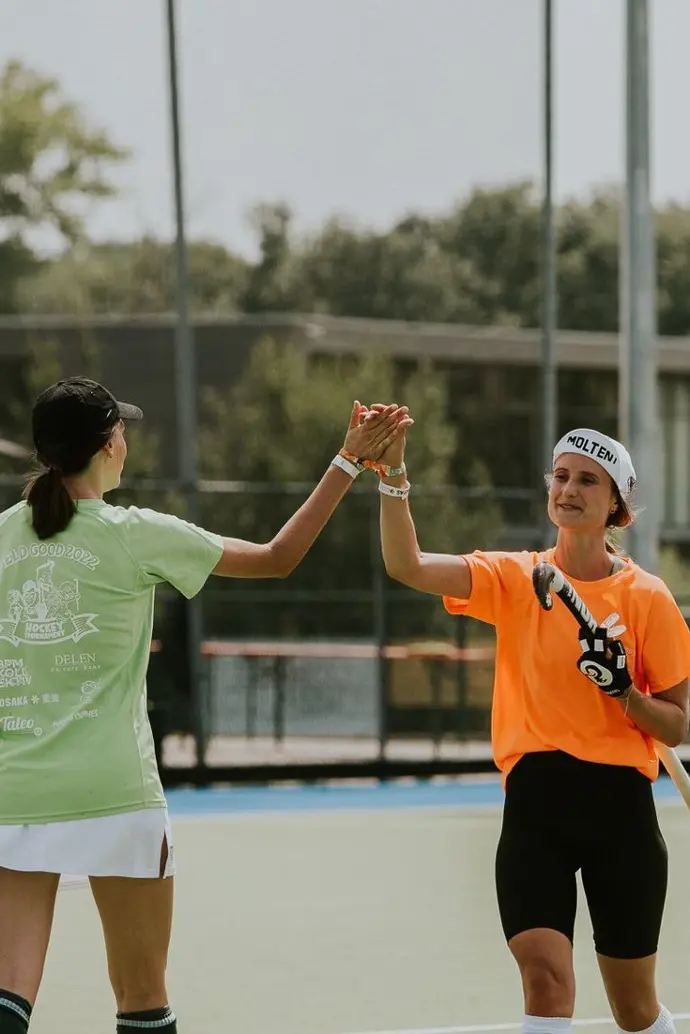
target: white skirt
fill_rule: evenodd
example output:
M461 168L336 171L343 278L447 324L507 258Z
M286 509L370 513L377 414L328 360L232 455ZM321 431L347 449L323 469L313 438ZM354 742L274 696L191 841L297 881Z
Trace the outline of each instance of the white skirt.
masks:
M80 882L87 876L114 876L138 878L159 878L163 845L167 844L167 862L162 876L173 876L175 871L171 827L167 808L162 807L93 818L27 825L0 825L0 867L22 871L34 871L56 873L67 876L67 882Z

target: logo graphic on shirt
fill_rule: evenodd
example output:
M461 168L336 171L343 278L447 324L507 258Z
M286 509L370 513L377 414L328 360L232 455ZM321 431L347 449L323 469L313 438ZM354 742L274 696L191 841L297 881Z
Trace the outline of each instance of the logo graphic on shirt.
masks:
M79 613L81 596L78 579L73 578L57 583L53 577L55 561L49 560L36 568L35 577L24 582L21 590L13 589L7 595L7 615L0 620L0 638L9 641L15 647L22 643L36 645L44 643L51 644L68 641L78 642L87 635L99 631L92 621L98 616L92 613Z
M0 718L0 733L13 732L11 733L30 734L39 737L43 735L43 729L35 724L34 718L26 718L15 715L2 715Z
M0 556L0 570L4 570L17 564L23 563L34 558L39 559L47 558L62 559L78 563L86 567L90 570L95 570L101 559L82 547L71 543L47 542L43 541L15 547L9 552Z
M82 702L86 703L90 702L94 694L100 689L102 685L100 681L88 680L81 685Z
M0 687L17 687L30 685L32 680L23 660L16 660L2 659L0 662Z
M579 665L580 671L584 674L599 687L604 688L610 685L613 680L613 675L611 671L604 666L595 661L589 660Z
M94 719L99 717L99 713L98 709L85 709L66 716L53 722L53 729L61 729L73 722Z
M56 654L53 659L53 664L51 671L55 673L94 672L100 669L100 665L97 661L97 653L85 652L83 653L74 653Z

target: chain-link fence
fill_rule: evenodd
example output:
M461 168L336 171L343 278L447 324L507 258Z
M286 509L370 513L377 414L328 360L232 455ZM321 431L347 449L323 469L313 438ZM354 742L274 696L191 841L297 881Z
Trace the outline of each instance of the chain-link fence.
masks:
M449 616L439 598L414 592L389 579L382 564L379 535L379 499L374 483L354 486L308 554L289 580L262 581L210 578L201 594L202 624L200 682L197 686L190 662L187 601L168 585L158 588L148 686L151 719L164 767L171 779L181 779L189 768L208 767L212 772L296 764L360 763L390 759L408 763L489 759L488 741L493 655L493 631L473 621ZM298 507L312 487L304 485L245 485L221 492L208 483L200 494L201 524L220 533L258 541L269 539ZM488 547L501 528L498 520L479 541L470 542L464 523L494 499L473 498L449 487L422 492L413 504L421 542L436 550ZM174 512L179 501L170 485L126 485L107 500ZM20 484L7 476L0 487L2 509L16 501Z

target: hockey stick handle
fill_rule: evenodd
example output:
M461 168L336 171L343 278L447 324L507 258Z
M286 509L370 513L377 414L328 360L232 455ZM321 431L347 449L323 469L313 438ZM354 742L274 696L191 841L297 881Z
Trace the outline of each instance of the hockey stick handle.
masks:
M655 740L655 747L667 772L687 806L690 810L690 777L676 751L672 748Z
M558 589L554 583L553 590L571 613L584 631L595 632L598 626L596 620L586 606L577 592L567 579L559 572L556 573L560 576L561 587Z
M577 592L565 576L552 565L542 561L534 567L533 585L541 606L551 610L552 604L550 597L551 592L557 595L584 631L594 632L598 626L596 621ZM665 744L655 741L655 748L676 788L690 810L690 777L676 751Z

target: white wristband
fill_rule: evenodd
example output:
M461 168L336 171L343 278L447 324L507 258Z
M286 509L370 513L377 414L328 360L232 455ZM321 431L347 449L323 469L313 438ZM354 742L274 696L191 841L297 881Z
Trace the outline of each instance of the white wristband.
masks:
M331 462L331 465L340 468L354 480L358 475L361 472L360 469L340 454L337 454Z
M390 485L380 479L378 489L379 493L398 499L407 499L411 487L409 483L406 486L402 488Z

